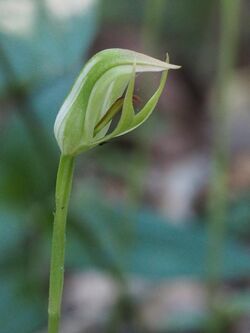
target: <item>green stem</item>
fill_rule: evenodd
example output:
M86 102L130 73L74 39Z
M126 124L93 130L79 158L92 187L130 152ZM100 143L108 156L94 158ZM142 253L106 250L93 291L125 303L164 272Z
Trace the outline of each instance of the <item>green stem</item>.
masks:
M213 105L212 112L214 131L214 138L212 155L213 161L213 170L208 207L209 219L208 234L209 238L208 249L208 288L209 302L212 313L216 313L215 308L216 291L222 277L224 240L225 240L227 211L228 179L229 149L229 128L227 112L227 87L231 77L237 49L238 34L240 5L240 0L221 0L220 3L221 16L220 41L218 67L216 82L216 94ZM207 327L209 332L220 332L218 320L214 320L211 327Z
M221 0L221 25L220 48L218 70L216 85L216 96L214 101L213 110L214 137L213 148L213 176L211 185L209 205L210 231L209 268L210 281L216 286L220 278L222 263L222 252L227 206L227 195L228 189L227 184L227 180L229 157L229 135L227 111L227 86L232 74L235 55L237 48L238 25L240 5L240 0Z
M65 240L65 233L69 199L71 191L74 166L74 157L62 155L60 159L57 176L55 200L56 204L56 209L54 217L54 222L52 242L51 264L50 269L50 278L49 299L48 316L49 314L48 323L48 333L57 333L59 329L59 324L61 308L62 293L63 289L64 273Z
M153 4L151 0L147 0L146 2L145 0L144 11L144 21L142 35L143 43L146 50L147 48L149 52L153 50L159 50L160 32L162 21L164 17L164 11L166 3L165 0L155 0Z

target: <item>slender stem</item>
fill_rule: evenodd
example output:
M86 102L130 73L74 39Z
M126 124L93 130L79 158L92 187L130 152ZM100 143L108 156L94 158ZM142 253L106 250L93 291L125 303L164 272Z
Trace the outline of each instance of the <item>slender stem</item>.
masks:
M216 82L216 95L214 101L212 114L214 130L214 138L212 155L213 159L213 172L211 184L209 203L209 224L208 231L209 235L208 252L208 277L209 299L211 309L213 312L216 290L221 279L223 264L223 251L226 228L227 208L228 180L229 148L229 134L227 110L227 86L232 74L237 48L240 5L240 0L221 0L220 3L221 16L220 41L218 67ZM219 326L215 322L214 326L209 327L209 332L219 332Z
M59 329L59 324L61 308L62 293L63 289L64 273L65 240L65 233L69 199L71 191L74 166L74 157L62 155L60 159L57 176L55 200L56 204L56 209L54 217L54 221L52 243L51 263L50 270L49 306L48 309L48 333L57 333Z
M142 33L142 37L144 46L149 52L153 50L159 50L160 31L162 22L164 17L164 9L166 4L165 0L155 0L152 6L152 0L147 0L146 2L145 0L144 11L144 21Z
M216 96L214 101L213 110L214 137L213 148L213 176L211 185L209 209L210 221L210 271L210 278L216 285L220 277L221 257L221 251L223 244L225 221L226 217L227 195L227 178L229 158L229 137L227 110L227 99L226 101L227 86L232 73L237 44L238 26L240 4L240 0L221 0L221 25L220 48L218 70L216 85Z

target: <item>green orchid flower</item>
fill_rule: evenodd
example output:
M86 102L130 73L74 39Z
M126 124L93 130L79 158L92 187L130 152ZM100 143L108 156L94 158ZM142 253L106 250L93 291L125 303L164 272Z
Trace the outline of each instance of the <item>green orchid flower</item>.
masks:
M141 125L150 115L157 104L166 82L168 70L179 68L179 66L169 64L168 59L164 62L133 51L120 49L109 49L98 53L87 62L62 106L55 121L54 132L61 151L56 183L55 200L56 207L55 209L52 241L49 292L48 319L48 333L58 333L60 318L64 276L65 238L67 215L72 184L75 161L77 155L113 138L129 132ZM136 113L133 104L138 98L133 94L136 72L163 72L158 88L142 109ZM110 127L114 118L119 111L121 111L120 118L116 126Z
M130 50L118 49L108 49L98 53L89 60L81 72L68 96L62 106L55 121L54 132L62 154L67 155L76 155L111 139L129 132L141 125L150 115L154 109L159 99L164 87L167 77L167 73L169 69L176 69L180 67L168 63L168 59L164 62L153 58ZM144 72L163 72L158 89L144 106L140 112L135 113L133 105L133 98L135 75ZM113 129L111 133L108 133L113 118L120 109L121 111L121 116L117 126ZM122 97L125 91L125 98Z

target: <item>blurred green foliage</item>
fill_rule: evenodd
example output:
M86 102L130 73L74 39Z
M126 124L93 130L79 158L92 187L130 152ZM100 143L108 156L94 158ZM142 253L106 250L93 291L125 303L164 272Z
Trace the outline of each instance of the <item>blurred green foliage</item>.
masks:
M55 116L79 69L86 58L90 46L99 28L97 17L101 17L103 24L134 23L139 31L144 31L145 25L152 28L157 17L144 17L154 1L120 1L106 0L101 2L102 13L98 13L97 3L90 11L64 21L55 18L47 12L42 2L34 2L38 13L32 33L24 38L1 30L0 37L1 148L0 163L0 333L31 333L44 326L46 322L50 242L54 202L53 193L58 154L52 132ZM101 166L104 173L124 182L129 190L128 204L113 208L105 198L106 193L98 187L98 181L81 174L80 163L77 184L73 194L67 236L67 270L86 269L94 267L108 272L118 279L124 279L131 273L155 282L182 276L206 280L206 256L207 234L203 219L195 219L181 228L141 206L140 182L146 167L147 155L139 140L132 149L122 149L108 145L86 155L81 161L84 168L90 169L93 164ZM184 60L191 69L202 53L207 46L207 31L215 5L215 1L182 0L178 1L158 1L164 7L158 24L159 40L167 39L171 52ZM249 254L246 244L249 240L249 193L231 203L227 221L228 229L223 255L223 278L229 281L247 279L250 273ZM165 330L177 331L202 328L207 318L203 313L184 317L172 318ZM221 305L229 318L233 313L237 316L249 311L250 298L248 293L238 294ZM210 55L217 50L209 49Z

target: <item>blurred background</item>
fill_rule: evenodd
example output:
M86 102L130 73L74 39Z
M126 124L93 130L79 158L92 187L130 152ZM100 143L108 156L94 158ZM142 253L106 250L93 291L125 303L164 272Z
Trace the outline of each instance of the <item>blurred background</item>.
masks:
M246 0L126 0L0 0L0 133L1 143L0 166L0 333L46 333L50 246L54 205L54 188L59 152L53 133L53 126L56 115L78 73L88 58L102 49L117 47L132 49L162 59L169 53L171 62L183 66L179 71L170 71L166 88L155 111L149 120L137 130L78 157L68 221L64 299L61 333L107 332L130 333L190 333L207 332L250 333L250 59L250 3ZM159 75L146 74L137 77L136 93L145 103L159 82Z

